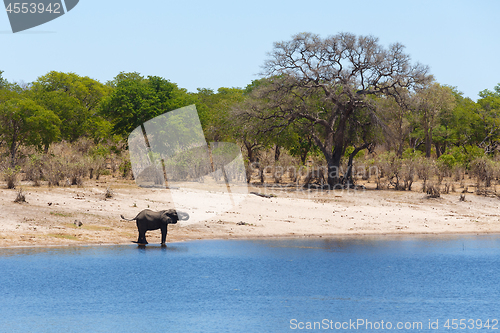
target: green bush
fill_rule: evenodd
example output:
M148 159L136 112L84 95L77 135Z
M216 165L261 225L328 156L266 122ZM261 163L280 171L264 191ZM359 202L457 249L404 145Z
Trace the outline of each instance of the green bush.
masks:
M130 160L126 159L127 160L123 159L122 160L119 166L119 170L122 177L126 179L132 172L132 166Z
M453 155L445 154L443 155L442 155L436 160L436 164L438 173L438 180L440 185L442 181L445 177L450 177L452 174L453 168L456 164L456 161Z
M460 165L464 167L465 169L470 170L471 168L471 162L476 159L484 156L484 150L476 146L469 145L464 147L454 147L449 150L449 154L453 156L455 160L455 163Z
M413 148L408 148L403 152L402 157L405 159L410 159L415 160L423 156L424 155L421 151L412 149Z
M457 162L454 156L449 154L443 154L445 155L441 155L437 160L438 166L442 166L450 170L457 164Z

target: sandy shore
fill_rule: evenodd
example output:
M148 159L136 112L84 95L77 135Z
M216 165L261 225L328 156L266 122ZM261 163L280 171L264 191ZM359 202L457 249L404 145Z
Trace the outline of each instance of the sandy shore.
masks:
M180 222L176 225L170 225L167 241L172 242L197 239L280 237L321 237L346 235L427 234L472 233L500 233L500 199L467 194L465 201L459 201L459 193L443 194L441 198L429 199L422 192L366 189L359 191L305 191L272 189L252 186L249 191L276 195L268 198L250 194L238 205L226 212L202 222L190 223ZM14 203L18 190L0 189L0 247L26 246L109 244L129 244L138 238L135 223L121 220L120 214L133 218L140 210L148 208L155 210L167 209L173 206L169 190L137 187L134 182L109 179L101 182L86 182L85 187L33 187L26 184L21 187L26 196L27 203ZM147 232L148 243L160 243L160 230ZM105 199L104 194L108 186L113 190L112 198ZM75 222L84 224L78 227Z

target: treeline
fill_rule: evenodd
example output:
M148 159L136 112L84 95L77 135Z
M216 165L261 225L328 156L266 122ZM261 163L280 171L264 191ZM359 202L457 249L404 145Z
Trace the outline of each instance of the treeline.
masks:
M216 92L209 89L200 89L194 94L163 78L155 76L144 77L138 73L120 73L112 80L104 83L73 73L50 72L31 83L25 84L9 82L3 78L0 70L0 170L9 187L13 187L20 174L26 179L38 184L43 180L50 185L80 185L84 178L97 178L102 174L112 173L117 176L131 177L131 170L127 149L127 138L131 131L146 121L171 110L195 104L208 141L233 141L235 131L228 131L230 117L228 113L232 105L243 100L244 90L236 88L221 88Z
M51 186L63 183L78 184L86 177L93 178L105 173L130 177L130 165L126 151L128 134L142 123L166 112L188 105L196 105L207 142L234 142L240 145L247 163L247 176L265 182L266 166L272 182L317 180L327 187L353 187L357 179L370 177L359 173L360 167L377 166L379 171L375 178L379 188L411 189L411 184L418 178L425 182L434 177L441 181L447 177L462 179L469 173L481 178L486 186L499 177L498 157L500 137L500 85L480 92L477 102L463 96L458 89L436 83L426 66L412 63L400 43L383 48L374 37L340 34L326 38L307 33L295 35L291 40L276 43L265 64L263 77L242 88L199 89L195 92L189 92L164 78L123 72L105 83L72 73L50 72L27 84L8 82L0 76L0 137L1 169L5 179L14 181L19 173L36 183L47 181ZM298 169L312 161L315 167L324 167L321 175L305 175L301 179L284 170Z

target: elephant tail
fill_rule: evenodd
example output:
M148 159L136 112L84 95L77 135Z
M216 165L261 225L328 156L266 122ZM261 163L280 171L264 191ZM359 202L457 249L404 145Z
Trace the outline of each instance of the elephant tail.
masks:
M135 219L136 218L130 219L125 218L123 215L120 215L123 220L130 221L134 221Z

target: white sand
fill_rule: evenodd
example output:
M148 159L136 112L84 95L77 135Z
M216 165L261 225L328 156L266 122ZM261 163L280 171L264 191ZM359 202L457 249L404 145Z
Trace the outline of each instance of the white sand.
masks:
M271 191L267 188L250 187L249 191L276 195L276 197L266 198L250 194L238 205L224 213L216 215L209 211L209 220L180 222L176 225L169 225L168 242L195 239L220 238L295 237L301 236L320 237L343 235L420 234L475 233L500 233L500 199L467 194L465 201L459 201L459 193L445 194L436 199L429 199L422 192L385 190L345 191ZM88 182L84 188L70 187L63 188L33 187L26 185L22 187L28 203L18 204L13 202L18 190L0 189L0 246L111 244L129 243L137 239L136 223L122 221L119 217L121 213L132 219L140 210L148 208L156 210L173 208L173 200L168 190L139 188L131 181L110 181ZM148 231L147 238L150 243L160 243L160 231ZM104 200L104 192L109 185L115 193L111 199ZM75 220L83 222L83 227L77 227L73 224Z

